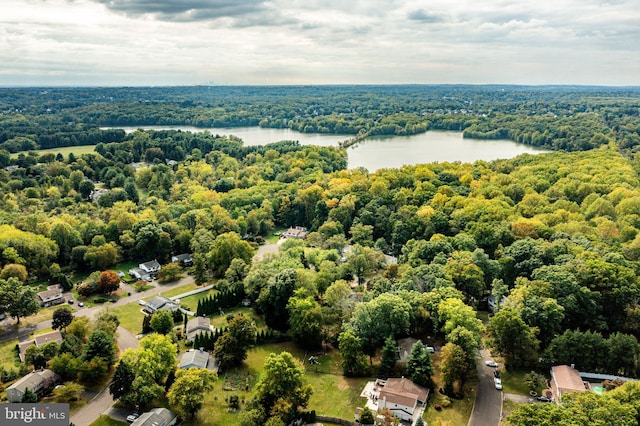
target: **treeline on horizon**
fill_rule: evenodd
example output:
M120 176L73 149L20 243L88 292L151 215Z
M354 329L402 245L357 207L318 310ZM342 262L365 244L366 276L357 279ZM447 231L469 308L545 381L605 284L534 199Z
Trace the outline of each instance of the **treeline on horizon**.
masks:
M631 155L640 144L640 87L565 86L439 85L356 86L236 86L80 88L0 88L0 148L11 152L125 141L129 137L122 130L98 128L104 126L187 125L202 128L252 126L287 128L307 133L327 133L359 136L416 134L430 130L461 130L465 137L477 139L507 139L533 146L556 150L576 151L590 149L615 140L619 147Z

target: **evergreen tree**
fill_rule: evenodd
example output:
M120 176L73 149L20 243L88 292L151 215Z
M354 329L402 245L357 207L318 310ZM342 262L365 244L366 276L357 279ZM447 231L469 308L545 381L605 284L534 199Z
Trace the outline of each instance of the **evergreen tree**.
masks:
M382 377L389 377L393 376L398 358L397 351L397 345L393 337L389 336L385 341L385 345L383 347L381 356L381 360L379 368L379 372Z

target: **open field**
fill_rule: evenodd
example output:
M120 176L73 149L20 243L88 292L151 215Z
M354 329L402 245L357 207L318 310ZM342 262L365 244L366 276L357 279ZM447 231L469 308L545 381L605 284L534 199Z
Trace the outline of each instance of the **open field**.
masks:
M128 424L129 423L122 422L115 420L110 417L105 415L101 415L97 420L93 422L90 426L124 426Z
M111 308L107 308L109 312L115 314L120 321L120 325L135 334L140 334L142 331L142 322L145 314L141 312L142 307L136 303L129 303L124 305Z
M48 153L61 154L66 158L72 152L75 156L79 156L86 153L93 153L96 145L87 145L85 146L77 146L54 148L37 150L27 151L23 151L15 153L10 154L12 158L17 158L21 154L27 155L30 152L35 152L40 155Z

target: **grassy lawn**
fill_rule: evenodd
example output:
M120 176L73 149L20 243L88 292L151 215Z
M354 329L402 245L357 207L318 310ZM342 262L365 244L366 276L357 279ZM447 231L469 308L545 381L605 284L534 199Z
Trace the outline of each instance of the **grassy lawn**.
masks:
M278 235L287 229L285 228L277 228L273 230L273 232L269 235L264 237L265 241L269 244L275 244L280 239L280 235Z
M77 311L72 305L62 304L46 308L42 308L36 313L30 316L20 319L20 326L23 327L29 325L36 324L40 322L52 319L54 311L62 307L68 308L72 313Z
M233 314L235 315L242 314L248 317L254 321L258 330L266 328L266 326L263 318L257 315L252 308L248 307L236 307L225 310L223 315L215 314L212 316L210 316L212 325L217 328L222 328L227 326L227 319L226 319L229 314ZM193 308L197 307L197 301L193 307Z
M121 326L131 331L132 333L137 334L141 333L142 329L142 323L144 315L141 311L142 307L136 303L129 303L124 305L115 307L109 308L109 312L113 313L119 318Z
M500 369L501 379L502 379L503 387L504 392L522 395L529 395L529 388L525 380L525 375L531 372L529 371L507 371L503 369ZM536 391L538 395L541 395L542 390L546 388L546 386L542 384Z
M0 342L0 365L8 364L13 365L15 360L14 353L14 349L18 342L18 338L9 340Z
M503 416L499 424L501 426L507 426L506 417L517 408L519 404L513 401L506 399L503 402Z
M21 153L26 155L30 152L35 152L40 155L47 153L61 154L65 157L67 157L69 153L73 153L74 155L79 156L86 153L90 153L94 152L95 145L88 145L84 146L79 146L65 147L46 149L37 150L31 151L23 151L15 153L10 154L11 158L17 158Z
M436 391L432 394L427 408L423 417L427 424L433 423L440 419L452 425L466 425L470 417L475 399L476 380L471 380L465 384L463 391L464 397L459 400L450 398L451 404L447 407L436 410L436 405L442 405L444 397L436 390L443 386L440 377L440 356L437 354L432 356L435 372L434 380Z
M171 297L179 295L199 288L201 288L194 283L190 283L173 289L162 292L161 294L167 297ZM207 294L206 291L205 294Z
M101 415L97 420L93 422L90 426L124 426L128 424L128 423L115 420L110 417L106 415Z
M196 311L199 301L204 299L217 292L213 289L208 291L196 294L180 299L180 304L184 309L185 307L194 312Z
M227 401L230 395L238 395L241 401L241 410L250 399L253 393L253 388L258 379L265 360L269 354L287 351L300 361L306 355L305 351L299 349L289 342L263 345L251 349L248 353L248 357L244 364L241 368L226 372L221 374L213 392L206 396L204 406L196 419L186 421L184 425L238 425L240 421L240 412L229 412ZM351 419L356 408L364 403L364 399L359 397L361 391L367 381L372 379L362 378L352 379L341 376L339 353L336 351L319 357L318 373L314 367L306 365L305 381L313 386L314 390L308 408L322 414ZM326 374L321 373L324 371L331 372Z

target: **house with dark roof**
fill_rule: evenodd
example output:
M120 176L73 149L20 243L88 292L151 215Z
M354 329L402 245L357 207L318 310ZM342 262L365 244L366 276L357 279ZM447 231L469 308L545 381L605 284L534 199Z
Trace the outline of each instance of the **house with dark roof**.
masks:
M41 307L47 307L63 303L64 301L63 290L61 286L56 284L57 285L48 286L47 290L37 293L37 300Z
M131 426L171 426L175 425L178 419L178 416L169 410L163 407L161 408L154 408L149 411L144 413L133 422Z
M203 368L218 372L218 366L216 360L207 352L201 349L192 349L181 355L178 365L178 368L182 369L197 368Z
M192 255L187 253L183 253L185 254L181 254L173 256L172 255L171 262L175 263L179 263L182 266L191 266L193 263Z
M412 351L414 346L419 340L411 337L401 339L397 340L397 346L399 362L406 363L408 358Z
M8 400L13 403L21 401L26 389L28 389L35 393L40 397L50 392L61 379L59 375L48 369L43 369L41 370L33 371L14 383L6 389Z
M154 260L139 264L139 268L149 274L153 274L158 272L161 270L161 266L159 262L157 260Z
M34 339L32 340L19 343L19 358L23 363L26 350L29 346L36 345L37 347L41 347L46 344L51 342L55 342L61 344L63 340L62 333L58 330L45 333L34 336Z
M144 311L151 314L159 310L165 310L174 311L179 309L179 304L176 302L162 295L157 295L159 296L155 296L145 303Z
M186 326L187 340L193 342L198 334L206 333L212 331L210 319L207 317L202 317L196 316L188 321Z

